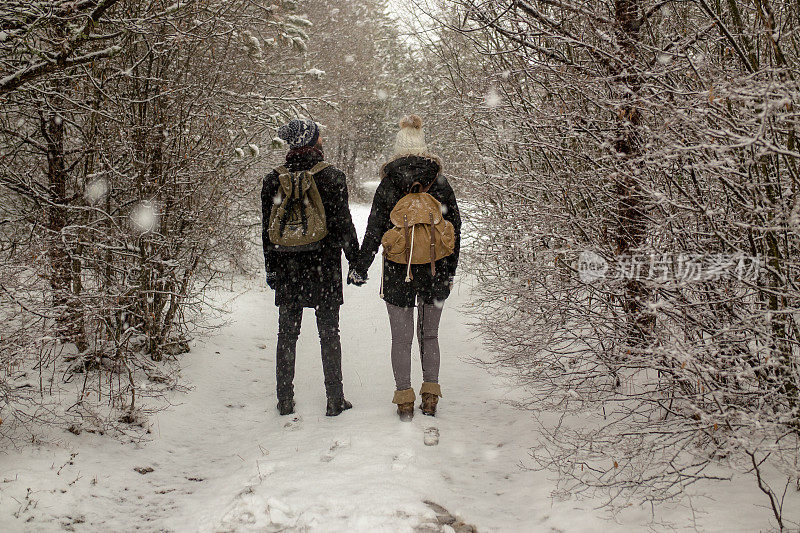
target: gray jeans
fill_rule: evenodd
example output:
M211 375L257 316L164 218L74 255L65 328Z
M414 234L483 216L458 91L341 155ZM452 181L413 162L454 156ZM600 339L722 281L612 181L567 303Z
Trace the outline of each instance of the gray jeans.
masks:
M397 390L411 389L411 351L414 334L414 307L398 307L387 303L392 338L391 359ZM417 327L417 337L420 348L424 382L438 383L438 378L440 366L440 351L438 337L438 330L443 308L434 304L420 304L418 308Z

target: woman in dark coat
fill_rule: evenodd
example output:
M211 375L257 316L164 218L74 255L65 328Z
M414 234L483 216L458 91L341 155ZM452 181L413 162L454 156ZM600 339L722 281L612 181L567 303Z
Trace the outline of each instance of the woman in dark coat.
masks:
M441 203L443 218L453 225L455 232L455 253L436 261L434 276L429 264L411 265L411 280L407 281L407 265L383 260L382 297L387 303L392 336L392 365L397 387L392 402L398 405L398 413L403 420L409 420L413 415L415 396L411 383L411 350L414 333L414 308L417 307L417 336L420 347L424 380L420 391L423 414L434 416L441 391L439 380L440 352L438 338L439 322L445 301L449 296L459 257L461 218L454 192L442 173L442 164L438 157L428 152L421 119L413 114L401 121L393 158L382 167L381 182L375 194L360 257L351 272L349 281L359 284L363 282L381 244L382 237L393 225L390 219L390 213L401 198L414 190L421 188Z
M343 300L343 290L341 256L343 250L349 262L353 263L358 257L359 244L349 209L347 186L345 174L331 165L314 175L314 179L324 207L328 233L321 241L317 250L300 252L282 251L270 241L268 228L270 215L274 203L279 196L280 186L278 172L274 171L264 179L261 196L263 221L262 238L268 285L275 290L275 305L279 307L278 341L276 363L278 408L282 416L294 412L294 392L293 387L296 347L301 325L303 308L315 308L321 346L326 392L328 399L327 416L335 416L353 406L344 399L341 364L342 353L339 332L339 313ZM308 171L324 160L318 126L311 120L294 120L279 130L279 136L291 146L284 166L291 172Z

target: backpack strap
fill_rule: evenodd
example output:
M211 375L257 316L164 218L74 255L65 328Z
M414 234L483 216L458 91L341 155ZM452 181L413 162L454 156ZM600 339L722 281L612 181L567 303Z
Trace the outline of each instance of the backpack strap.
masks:
M433 213L430 213L430 259L431 275L434 276L436 275L436 270L435 263L436 259L435 248L435 237L436 227L434 221L434 217Z
M323 161L318 163L308 171L308 174L313 177L315 175L333 165L331 165L331 164Z
M288 173L291 188L288 192L287 190L288 196L282 218L280 221L279 234L283 237L287 225L296 204L300 202L300 199L298 195L299 189L299 180L295 174ZM304 230L305 228L305 220L303 220L304 224Z
M320 162L310 169L311 170L306 171L309 175L313 176L331 166L331 164L326 162ZM285 165L275 168L274 171L279 175L291 175L293 174Z
M415 187L419 187L419 188L418 192L423 193L428 193L428 192L433 185L433 184L436 180L435 179L427 186L425 187L424 188L420 182L416 181L413 183L409 190L411 192L413 192Z

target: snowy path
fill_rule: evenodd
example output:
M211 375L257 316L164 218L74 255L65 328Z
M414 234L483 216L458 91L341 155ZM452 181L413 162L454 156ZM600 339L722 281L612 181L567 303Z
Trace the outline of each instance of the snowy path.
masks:
M470 333L462 309L469 302L469 290L463 282L446 306L441 331L443 356L441 380L444 394L439 415L434 419L418 414L410 425L398 422L390 401L394 387L388 356L388 322L383 302L377 297L379 268L376 263L366 288L346 288L342 327L346 395L356 407L336 418L327 418L318 343L312 310L306 312L298 350L296 389L298 420L276 414L274 394L274 351L277 316L270 293L258 279L238 283L230 323L211 338L196 343L184 360L183 379L193 390L174 396L175 406L155 417L152 440L141 445L121 444L97 435L65 436L60 446L46 446L0 457L0 531L174 531L178 532L275 531L365 532L380 531L453 531L436 525L436 514L424 501L433 501L482 531L641 531L650 518L648 509L633 509L624 516L625 524L604 521L594 502L554 501L549 497L555 485L546 473L522 470L520 464L529 462L527 449L537 436L529 417L502 402L510 392L482 369L469 364L465 358L481 353L480 342ZM428 447L422 442L425 429L435 425L442 432L439 446ZM359 207L355 213L363 229L366 211ZM420 383L418 357L415 362L415 387ZM134 471L138 466L154 469L145 475ZM737 530L729 525L719 530Z

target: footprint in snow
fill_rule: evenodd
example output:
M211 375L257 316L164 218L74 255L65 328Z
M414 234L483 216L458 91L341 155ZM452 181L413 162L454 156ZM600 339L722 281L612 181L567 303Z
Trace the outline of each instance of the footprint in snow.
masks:
M435 520L430 520L421 524L414 528L415 533L430 533L448 531L455 531L455 533L477 533L477 528L473 525L466 523L459 517L453 514L445 508L429 500L422 501L436 514Z
M298 520L294 511L290 506L274 498L269 498L266 503L267 516L272 527L277 528L273 531L285 531L296 526Z
M349 441L339 441L337 440L331 445L330 449L321 456L321 462L328 462L332 461L336 454L339 449L351 446Z
M296 530L298 519L293 509L282 502L273 498L264 499L256 494L251 487L238 495L228 510L223 516L215 531L219 533L245 530L250 531L254 530L254 526L258 526L258 531L285 531Z
M427 446L434 446L438 445L439 441L440 434L438 428L434 427L430 427L425 430L424 435L424 444Z
M414 457L414 452L407 450L401 452L393 457L391 468L395 471L401 471L406 469Z
M283 427L288 430L292 430L292 431L300 429L302 421L301 416L295 416L285 423L284 423Z
M273 461L265 459L257 460L256 466L257 468L259 481L263 481L264 478L273 474L276 470L276 466Z

